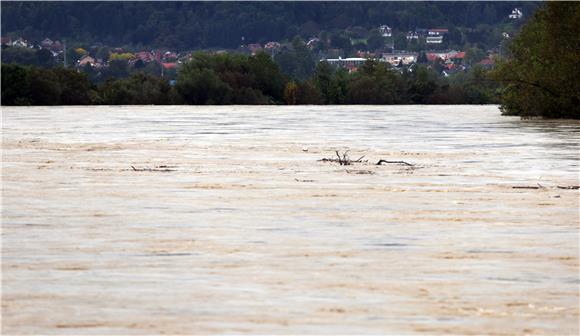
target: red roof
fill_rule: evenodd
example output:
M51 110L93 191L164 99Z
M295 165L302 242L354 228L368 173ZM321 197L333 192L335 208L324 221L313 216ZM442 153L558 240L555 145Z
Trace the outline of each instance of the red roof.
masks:
M432 62L437 60L441 58L435 53L426 53L426 57L428 61Z
M465 52L459 52L451 57L449 58L462 59L465 57Z
M494 63L495 62L491 59L487 58L479 62L479 64L484 65L493 65Z
M155 59L153 54L149 52L145 51L143 52L137 52L135 55L136 58L141 60L144 62L150 62L154 60Z
M178 63L162 63L162 66L166 69L172 69L176 68L177 64Z

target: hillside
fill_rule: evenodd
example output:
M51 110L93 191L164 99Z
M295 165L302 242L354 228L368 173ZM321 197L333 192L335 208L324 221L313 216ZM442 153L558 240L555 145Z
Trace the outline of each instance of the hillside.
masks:
M433 28L440 27L450 29L449 43L461 47L467 44L477 44L483 48L494 48L501 38L502 30L510 30L508 15L514 7L521 8L528 18L541 3L535 2L1 2L2 35L21 36L33 41L39 41L47 37L91 44L98 43L109 45L164 48L187 50L203 48L236 48L242 43L290 40L297 35L305 39L324 33L345 33L353 40L363 40L380 25L389 25L397 35L419 28Z

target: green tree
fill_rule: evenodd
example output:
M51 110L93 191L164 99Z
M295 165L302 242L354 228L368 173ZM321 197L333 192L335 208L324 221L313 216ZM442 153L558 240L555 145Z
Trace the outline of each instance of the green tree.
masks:
M230 103L232 91L231 87L224 83L212 69L202 69L192 68L182 70L178 76L177 89L186 103L195 105L218 104L226 104Z
M302 105L317 105L322 103L322 97L319 90L317 88L311 81L304 81L298 85L298 88L296 94L296 103Z
M307 49L305 44L299 37L295 37L292 42L293 50L289 50L276 55L275 60L283 72L296 80L305 80L312 76L315 66L314 56L311 51Z
M297 103L297 97L298 85L294 82L288 82L286 85L284 92L284 99L287 105L296 105Z
M407 91L408 98L410 103L420 104L424 104L428 103L430 95L434 93L438 86L438 74L422 65L416 65L412 72L406 73Z
M485 51L481 49L476 47L472 47L467 50L465 56L464 60L467 65L473 65L479 62L484 59L486 55Z
M348 91L348 87L350 78L347 69L342 68L335 71L329 95L329 103L336 104L345 104Z
M29 68L14 64L1 64L1 81L2 85L1 96L1 105L29 105L32 103L30 95L30 70Z
M129 65L127 61L125 60L118 59L114 60L111 60L107 69L106 70L106 74L108 77L119 78L125 78L129 76Z
M102 85L99 89L100 96L98 100L100 104L119 105L164 105L173 103L175 98L172 90L168 83L163 79L142 73L137 73L126 79L118 80L109 80Z
M33 68L30 73L30 96L32 105L60 105L60 100L62 89L58 76L53 72L49 70L38 68Z
M367 45L368 49L374 51L374 50L378 50L384 48L385 44L385 39L380 33L377 29L373 29L370 33L367 41Z
M186 103L195 105L218 104L227 104L231 102L232 88L221 80L217 73L212 68L212 61L210 56L206 54L197 53L190 62L185 63L178 74L176 88L178 92Z
M380 62L373 60L367 60L359 69L349 82L347 98L347 102L353 104L397 104L403 102L404 90L404 84L398 71L392 69L388 63Z
M331 96L331 92L333 88L334 82L334 71L331 65L328 62L324 61L323 62L319 62L315 70L314 77L313 76L315 86L317 87L322 96L323 102L327 104L334 102Z
M24 65L38 65L38 58L37 54L33 49L17 47L9 47L5 48L2 48L2 63L12 63Z
M49 68L55 66L56 64L55 60L50 51L46 49L40 49L36 51L36 59L37 57L36 63L37 65L42 67Z
M253 76L255 81L256 89L262 92L265 96L269 96L276 102L283 102L283 94L286 83L286 79L282 73L278 65L274 62L270 56L263 52L259 52L248 60L248 70Z
M491 76L504 85L501 97L501 108L504 114L511 115L518 115L524 117L569 118L580 119L580 68L578 64L580 53L580 2L548 2L543 9L537 12L534 16L523 28L518 36L511 41L507 58L501 61Z
M91 84L86 74L72 69L56 68L51 71L56 75L61 91L60 96L60 105L86 105L90 103L90 98L89 93L91 89Z

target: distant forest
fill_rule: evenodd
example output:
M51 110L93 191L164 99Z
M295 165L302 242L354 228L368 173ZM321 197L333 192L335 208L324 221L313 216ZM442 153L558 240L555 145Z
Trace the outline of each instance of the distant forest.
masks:
M486 41L486 31L490 31L492 26L506 23L512 8L519 7L528 17L542 4L537 2L323 2L99 2L5 2L1 3L2 35L22 36L33 41L39 41L46 37L85 43L102 43L107 45L160 47L190 50L204 48L238 48L243 38L246 43L289 40L298 35L305 39L325 31L329 32L348 29L375 29L382 23L402 32L419 28L446 28L463 27L466 31L473 30L473 35L465 34L468 43L483 42L483 46L493 45L494 41Z

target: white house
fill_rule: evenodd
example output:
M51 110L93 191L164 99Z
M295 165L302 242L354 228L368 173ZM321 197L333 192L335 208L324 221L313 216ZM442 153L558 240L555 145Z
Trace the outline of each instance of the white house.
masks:
M409 41L414 40L418 40L419 36L419 34L415 31L409 31L406 36L406 39Z
M279 49L281 48L281 44L279 42L273 41L269 41L271 42L266 43L264 47L264 49L272 50L273 49Z
M314 48L319 42L320 44L320 39L316 37L312 37L314 38L310 38L308 42L307 41L306 46L310 49Z
M517 8L514 8L509 16L510 19L516 19L514 20L521 19L523 16L523 14L521 10Z
M381 25L379 28L379 30L382 36L385 37L391 37L392 35L392 28L386 25Z
M344 67L350 67L355 66L355 67L359 66L363 64L367 61L367 58L340 58L340 57L337 59L327 59L321 60L327 62L332 65L336 65Z
M389 63L394 66L400 65L401 61L403 65L408 65L414 63L416 63L418 57L418 53L408 52L395 52L393 53L383 53L382 56L382 60Z
M12 41L12 46L21 47L25 47L23 48L29 47L28 41L27 41L20 37L21 38L15 39L17 40Z
M426 43L431 44L441 44L443 41L443 36L428 36L426 39Z
M449 32L448 29L429 29L427 35L430 36L442 36L448 33Z

